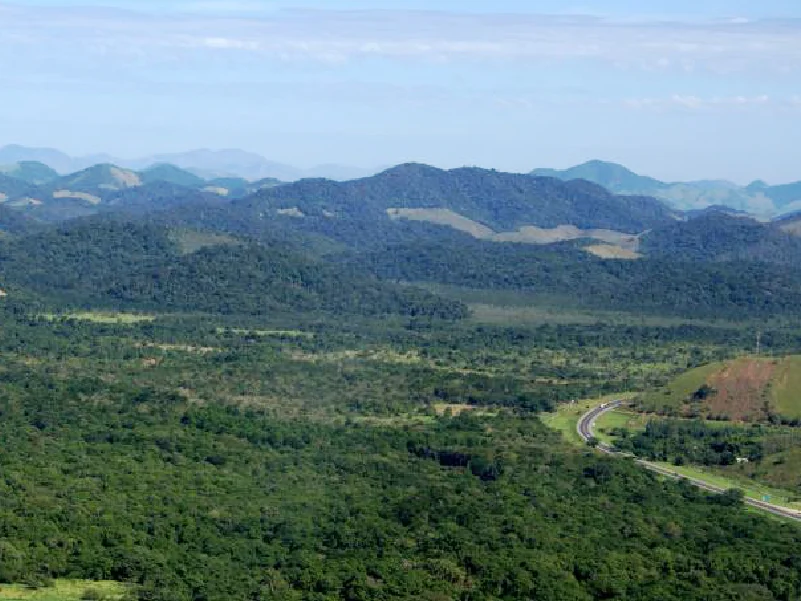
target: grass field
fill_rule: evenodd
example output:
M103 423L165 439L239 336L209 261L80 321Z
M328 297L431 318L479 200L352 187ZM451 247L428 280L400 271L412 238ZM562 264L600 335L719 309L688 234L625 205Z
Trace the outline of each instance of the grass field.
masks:
M493 411L482 410L480 406L457 403L437 403L433 405L435 411L438 416L444 416L449 410L451 415L456 416L465 412L469 412L477 416L494 416L498 414Z
M594 324L599 322L616 325L636 325L656 327L668 327L686 324L709 327L732 328L741 328L743 324L724 320L698 319L653 315L646 315L640 312L612 311L582 307L574 298L544 294L535 292L508 290L487 290L421 282L415 282L414 285L445 297L463 302L469 306L472 312L472 321L480 323L509 325L572 324Z
M25 585L0 585L0 601L77 601L92 599L97 601L104 600L112 601L122 599L125 595L126 590L123 584L108 581L56 580L50 587L31 588Z
M216 332L223 334L228 333L239 335L261 337L297 338L308 339L314 339L315 333L297 330L276 330L254 329L230 328L219 327Z
M622 410L614 410L605 413L598 418L595 425L595 433L597 438L602 442L609 444L614 443L614 437L609 435L608 432L616 428L625 428L634 432L643 430L648 419L646 416L628 411Z
M801 418L801 356L786 357L777 367L771 391L772 399L779 414L791 418Z
M206 247L210 247L226 245L239 245L242 243L235 238L224 234L186 230L172 232L172 238L178 246L181 254L191 254Z
M46 319L54 320L63 319L71 319L85 321L102 324L133 324L147 322L151 322L156 319L156 315L143 314L94 311L85 311L61 314L43 314Z

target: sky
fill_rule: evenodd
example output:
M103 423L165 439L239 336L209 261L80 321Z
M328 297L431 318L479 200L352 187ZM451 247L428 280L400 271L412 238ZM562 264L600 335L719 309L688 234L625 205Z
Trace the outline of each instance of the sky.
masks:
M530 0L77 0L0 1L0 143L54 147L74 155L107 153L128 158L200 148L239 148L300 167L331 163L371 168L415 160L447 168L474 165L521 173L539 167L564 168L593 158L621 162L635 171L665 180L728 179L742 184L758 178L773 183L801 180L801 3L797 0L586 0L582 1Z

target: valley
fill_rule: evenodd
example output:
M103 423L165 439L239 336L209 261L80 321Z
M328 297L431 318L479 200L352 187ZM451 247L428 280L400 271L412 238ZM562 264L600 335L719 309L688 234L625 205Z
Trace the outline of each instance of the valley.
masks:
M53 190L39 205L0 205L0 328L0 468L0 598L215 599L579 599L705 599L748 598L791 600L801 588L801 569L787 561L801 541L798 525L747 510L738 493L705 491L586 446L575 429L581 414L600 403L623 398L632 408L604 414L596 427L599 439L696 478L700 469L721 488L736 488L795 507L801 487L796 438L801 273L796 267L801 248L785 222L765 223L714 210L692 218L653 198L618 196L594 184L469 168L446 171L411 163L354 181L301 180L219 195L208 187L232 187L168 165L130 173L103 165L59 182L42 166L26 164L4 172L30 178L20 191ZM760 331L761 357L748 356Z

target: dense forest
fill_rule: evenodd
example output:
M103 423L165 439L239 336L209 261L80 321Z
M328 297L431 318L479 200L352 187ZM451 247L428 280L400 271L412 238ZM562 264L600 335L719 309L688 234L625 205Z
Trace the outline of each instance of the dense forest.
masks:
M713 497L684 484L661 480L630 463L569 447L537 419L542 407L521 402L499 405L490 397L475 400L484 411L437 417L430 410L443 399L442 384L469 369L520 383L580 378L579 363L559 376L559 352L604 362L582 372L600 386L607 378L600 365L617 372L637 339L632 365L682 358L679 364L710 359L701 342L710 334L713 355L736 349L737 330L543 325L533 329L428 326L415 330L380 322L347 325L331 319L304 325L308 334L268 332L219 325L222 318L167 318L126 324L32 317L23 306L11 304L2 311L0 435L3 444L0 507L1 581L44 586L53 578L111 579L129 583L138 599L431 599L705 599L795 599L801 591L801 567L796 560L801 529L743 511L735 496ZM395 349L368 361L343 351L377 346ZM424 364L397 360L413 349L426 349ZM540 361L512 375L519 361Z
M347 275L337 268L312 259L280 243L270 246L237 241L216 245L217 238L212 237L213 245L183 254L167 228L114 221L90 220L0 244L0 273L6 285L37 294L42 302L52 301L80 306L123 307L165 311L197 311L217 313L267 314L274 311L347 313L370 315L394 314L411 316L432 316L455 319L463 317L467 311L460 303L442 299L418 289L379 282L367 276Z
M731 262L738 261L756 261L789 265L798 265L801 261L801 238L786 233L774 225L760 223L748 217L730 215L717 211L706 213L697 218L656 229L642 236L640 250L648 256L698 262L719 261Z
M545 248L519 244L499 244L474 241L458 244L445 243L405 245L359 256L352 261L357 269L365 268L384 278L415 282L432 282L477 289L526 291L559 298L564 302L587 307L643 311L652 313L730 317L779 314L797 314L801 305L801 273L796 268L752 261L704 262L658 259L635 261L606 260L593 257L573 244L551 245Z

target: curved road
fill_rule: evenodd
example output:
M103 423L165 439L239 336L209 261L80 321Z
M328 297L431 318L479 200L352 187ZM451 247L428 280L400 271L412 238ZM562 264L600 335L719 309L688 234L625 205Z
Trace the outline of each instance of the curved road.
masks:
M598 418L605 413L621 406L623 402L618 400L603 404L585 413L579 420L577 426L577 432L586 443L594 438L594 426ZM683 479L704 490L715 493L724 493L725 489L696 478L687 477L673 471L647 461L635 459L636 463L649 470L674 479ZM801 512L789 509L769 503L745 497L742 502L752 507L783 517L801 521ZM599 443L596 448L605 454L618 454L613 448L603 443Z

